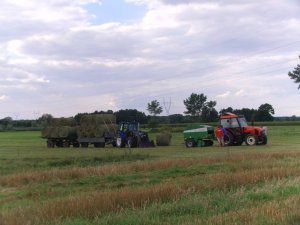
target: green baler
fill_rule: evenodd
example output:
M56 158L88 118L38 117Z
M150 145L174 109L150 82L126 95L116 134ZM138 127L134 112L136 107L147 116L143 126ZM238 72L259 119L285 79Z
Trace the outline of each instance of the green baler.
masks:
M186 147L196 147L196 146L200 147L211 146L213 145L214 135L214 127L206 125L192 124L194 125L190 125L183 131L184 137L184 139Z

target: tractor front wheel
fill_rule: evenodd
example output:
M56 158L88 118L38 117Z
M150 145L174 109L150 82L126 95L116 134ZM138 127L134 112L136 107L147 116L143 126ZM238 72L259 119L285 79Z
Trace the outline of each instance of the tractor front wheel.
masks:
M250 146L257 145L258 141L258 139L257 135L252 134L248 134L245 139L246 144Z
M185 142L187 148L195 147L195 141L193 139L189 139L185 141Z

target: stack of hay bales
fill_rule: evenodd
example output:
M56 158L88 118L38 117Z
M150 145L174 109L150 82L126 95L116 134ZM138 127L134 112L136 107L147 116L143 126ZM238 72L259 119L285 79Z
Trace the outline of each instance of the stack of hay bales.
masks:
M75 120L72 118L53 118L52 120L51 118L50 126L44 128L41 132L43 138L77 138L77 129Z
M156 145L159 146L169 146L171 142L172 134L169 132L162 132L164 133L160 133L156 135Z
M116 130L116 118L114 115L110 114L95 114L91 115L86 115L81 118L80 125L77 133L79 138L97 138L104 137L105 133L107 132L111 132L115 130Z

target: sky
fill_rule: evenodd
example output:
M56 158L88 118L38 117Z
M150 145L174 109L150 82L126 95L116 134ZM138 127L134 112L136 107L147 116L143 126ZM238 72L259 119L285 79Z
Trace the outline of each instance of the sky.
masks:
M261 105L267 103L272 105L275 111L275 116L300 116L300 89L286 74L300 64L300 0L230 0L59 0L0 0L0 119L9 116L15 119L36 119L46 113L58 117L67 117L86 112L127 109L135 109L147 113L147 103L157 99L165 111L160 115L181 114L186 110L183 101L193 93L206 95L208 101L217 101L217 111L229 107L236 109L249 108L257 109Z

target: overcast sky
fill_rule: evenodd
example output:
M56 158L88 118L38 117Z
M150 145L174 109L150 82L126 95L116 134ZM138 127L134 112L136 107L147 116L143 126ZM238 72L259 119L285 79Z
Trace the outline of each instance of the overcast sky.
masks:
M205 94L209 100L217 101L216 110L229 107L257 109L261 104L268 103L274 107L276 116L295 115L300 116L300 89L286 74L300 63L300 0L223 0L54 0L0 0L0 118L10 116L14 119L25 119L36 118L47 112L55 117L72 116L80 112L89 112L104 110L137 109L146 113L147 103L156 99L169 110L169 114L182 113L186 110L182 101L189 97L191 93Z

